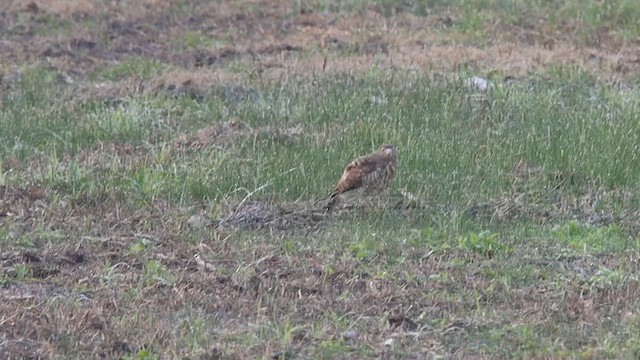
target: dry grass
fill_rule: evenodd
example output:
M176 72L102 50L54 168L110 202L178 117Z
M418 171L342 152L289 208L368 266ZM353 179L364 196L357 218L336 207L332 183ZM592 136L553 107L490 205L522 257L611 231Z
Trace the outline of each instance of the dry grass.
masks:
M198 4L197 8L183 7L172 17L163 16L176 5L166 1L137 2L93 8L90 17L86 11L87 2L83 1L66 2L32 2L28 6L19 2L7 3L5 21L12 34L12 40L4 44L3 54L0 59L9 70L16 60L29 62L44 61L76 80L88 73L116 65L132 56L151 59L175 68L172 72L158 74L159 82L179 86L188 81L192 84L250 80L252 76L267 79L328 73L356 72L375 66L391 67L419 72L441 72L470 67L481 72L498 71L507 76L520 76L554 65L575 65L603 77L621 79L639 69L634 44L617 41L612 34L602 33L606 39L588 47L576 42L576 25L561 30L544 23L537 28L521 28L511 25L487 23L481 30L484 37L495 40L477 46L465 40L467 35L456 38L457 34L447 29L464 20L461 16L417 16L405 12L387 18L374 9L349 13L296 12L292 4L248 3L215 5ZM65 31L53 35L42 30L48 26L59 26ZM80 16L88 17L86 22L73 21Z

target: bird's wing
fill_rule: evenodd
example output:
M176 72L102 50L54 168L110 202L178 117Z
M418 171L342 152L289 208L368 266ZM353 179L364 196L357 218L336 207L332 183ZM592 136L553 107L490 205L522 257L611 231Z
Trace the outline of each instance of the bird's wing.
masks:
M336 188L336 193L343 193L361 187L365 181L366 182L369 175L376 171L384 160L383 156L377 153L375 153L359 158L353 161L346 167L340 180Z

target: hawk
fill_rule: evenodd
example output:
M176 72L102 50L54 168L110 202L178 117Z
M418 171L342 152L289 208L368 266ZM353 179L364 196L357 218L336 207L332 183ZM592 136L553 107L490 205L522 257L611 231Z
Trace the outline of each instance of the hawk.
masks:
M347 165L334 191L330 196L330 200L325 208L326 212L330 210L339 202L340 198L348 199L361 196L368 196L386 191L397 173L397 151L395 146L390 144L383 144L378 151L372 153L358 158Z

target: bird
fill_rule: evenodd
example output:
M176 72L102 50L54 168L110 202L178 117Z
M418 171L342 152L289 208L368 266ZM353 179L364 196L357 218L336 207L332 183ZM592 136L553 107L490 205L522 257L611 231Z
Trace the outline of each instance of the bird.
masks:
M395 145L389 144L384 144L376 151L367 155L362 156L354 160L347 165L334 191L330 194L328 203L325 207L325 211L330 211L339 203L341 199L348 200L355 197L370 196L375 194L379 194L387 190L395 177L397 170L397 150Z

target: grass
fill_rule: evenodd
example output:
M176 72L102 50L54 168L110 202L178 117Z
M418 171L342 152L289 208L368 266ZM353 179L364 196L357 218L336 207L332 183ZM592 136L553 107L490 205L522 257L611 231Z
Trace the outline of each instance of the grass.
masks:
M148 79L155 75L158 75L167 70L169 66L154 60L130 58L111 66L105 67L95 74L91 75L92 80L97 81L102 81L107 80L114 81L136 77L143 79Z
M591 1L586 2L502 0L490 0L473 2L462 0L447 1L439 0L398 1L384 0L373 0L333 1L319 0L303 6L312 7L321 12L340 13L358 11L363 8L375 9L386 17L390 17L407 13L423 17L435 16L444 18L448 17L453 20L446 25L448 34L462 34L466 36L458 39L465 41L486 42L496 35L491 28L497 26L511 26L527 30L535 29L544 35L559 31L569 35L583 44L594 44L602 33L611 30L613 37L625 42L637 38L640 33L640 28L634 20L640 13L632 0L616 0L607 2Z
M2 160L5 165L14 157L30 167L4 168L4 185L34 184L51 190L49 199L69 199L77 204L101 202L106 195L108 206L132 215L160 202L168 206L170 224L180 222L178 209L200 202L214 213L225 212L218 203L243 200L252 191L250 201L287 204L322 198L330 190L346 161L385 142L395 143L400 149L401 172L391 192L407 191L427 205L403 211L391 208L364 213L357 211L327 219L319 230L305 236L238 230L224 242L231 245L238 264L225 271L241 286L250 286L258 271L239 272L243 258L254 263L267 253L293 263L310 256L325 267L321 288L345 265L354 276L378 283L381 289L404 283L410 299L373 312L379 316L388 311L409 311L427 331L438 333L440 351L457 345L484 355L502 352L503 356L522 356L618 352L633 338L632 324L612 324L592 318L593 325L620 336L622 342L601 344L589 333L582 333L583 342L564 344L552 341L578 330L567 309L555 308L556 316L565 317L559 328L534 306L531 311L542 318L530 324L518 314L528 301L519 294L532 286L551 289L552 299L537 304L553 308L575 288L575 278L584 282L579 301L620 302L613 294L629 294L637 280L632 263L584 265L585 259L604 256L625 259L638 250L638 238L620 225L594 226L585 223L592 210L576 208L582 220L570 220L570 211L560 205L594 191L602 198L606 192L637 191L638 170L627 165L636 161L638 98L634 89L623 94L585 75L563 70L529 82L499 86L493 93L478 95L454 78L437 81L376 72L352 79L326 78L312 87L304 81L257 87L259 98L235 103L216 97L194 103L168 97L131 98L116 106L93 104L72 107L58 104L42 95L57 86L51 74L35 69L10 96L15 101L0 114L7 126L3 134ZM120 300L135 305L150 289L180 289L184 272L151 257L167 245L135 237L119 260L141 266L135 287ZM174 144L176 138L203 125L200 119L211 118L213 124L235 117L253 129L302 127L304 132L285 141L269 132L258 136L239 133L227 147L188 151ZM281 294L265 289L259 292L257 313L247 315L250 323L276 327L276 333L240 341L284 348L292 346L288 328L300 327L305 315L283 314ZM375 328L357 326L362 292L353 284L331 296L339 304L332 315L319 307L319 327L331 327L333 315L348 322L336 328L337 334L354 325L363 334ZM554 210L560 215L540 223L533 212L521 208L514 218L496 218L490 204L488 217L470 216L469 207L522 197L535 206ZM177 332L193 351L213 342L230 351L238 340L201 333L211 325L195 302L191 330ZM355 348L316 334L307 350L311 356L331 357L346 353L369 357L375 344ZM602 201L599 210L619 214L630 212L635 204L614 197ZM474 328L450 338L445 328L455 319L470 319ZM523 160L540 171L520 181L513 168ZM31 246L41 250L60 241L31 232ZM15 267L15 282L25 281L32 276L26 265ZM59 231L68 239L92 230L88 226ZM393 349L398 358L419 350L412 341L403 348ZM80 351L68 337L59 351L69 354ZM237 336L251 336L251 326L234 329ZM170 229L168 239L189 234L180 229ZM151 215L145 222L152 233L159 227ZM109 143L132 150L119 153L110 150ZM139 351L137 357L154 357L153 349ZM434 312L429 308L446 303L448 308ZM384 103L371 103L371 96L387 99ZM3 227L8 233L15 224L5 221ZM198 240L209 244L208 235L201 233ZM110 264L108 279L116 279ZM507 322L513 316L521 319L514 324ZM575 180L557 179L559 173ZM8 247L22 248L19 240ZM419 268L427 258L428 270Z
M439 75L377 64L361 71L217 81L198 88L198 96L158 88L155 92L134 91L116 98L86 93L95 84L153 80L184 65L167 57L130 56L72 76L48 63L30 63L3 84L0 114L0 323L0 353L16 357L115 358L364 358L469 357L492 358L617 358L639 354L638 287L638 161L640 89L632 82L615 84L576 65L552 65L507 82L501 69L486 69L494 89L485 93L470 89L463 81L478 73L469 67ZM609 26L624 40L637 37L637 29L628 21L635 11L623 0L586 3L484 1L480 12L467 2L316 2L310 5L317 11L344 13L373 8L392 20L409 10L418 16L452 16L457 18L442 36L482 43L488 25L497 21L525 27L543 18L555 31L564 26L561 17L583 24L568 36ZM391 142L399 148L399 173L387 199L369 206L323 216L318 209L349 161L382 145ZM190 50L217 46L203 29L187 27L196 12L183 3L171 19L187 29L169 42L168 48ZM255 9L253 3L241 4L271 20L277 10L295 19L301 9ZM233 58L220 69L233 69L237 64L258 69L263 63ZM270 22L261 20L257 32L281 31ZM192 218L199 215L219 226L198 225ZM197 252L210 266L201 267L192 257ZM121 25L124 33L142 30ZM287 23L289 34L299 31Z
M529 184L528 192L540 196L559 181L549 174L564 173L575 183L565 190L579 192L588 187L615 189L635 188L639 170L627 165L636 161L638 152L638 101L635 90L622 95L617 90L597 85L587 75L567 80L559 75L553 80L505 86L480 100L456 80L431 81L426 79L409 80L400 87L384 74L378 73L354 80L327 79L315 86L325 90L321 98L304 82L261 88L259 99L231 103L219 97L199 103L186 103L168 98L132 98L117 106L96 104L81 107L79 112L71 106L42 107L33 105L50 102L42 97L49 90L35 89L27 82L11 106L3 110L3 158L15 157L43 162L40 171L30 172L30 180L61 185L74 181L87 182L87 187L99 176L106 191L116 187L123 193L165 197L190 201L194 197L220 199L236 188L255 189L266 183L272 184L255 197L277 201L320 197L330 189L345 163L357 155L372 150L385 141L400 146L403 169L395 186L435 203L457 206L460 211L469 202L484 201L514 192L512 169L522 160L541 168L544 174ZM184 153L173 144L177 137L203 124L202 118L213 124L236 117L253 129L303 128L302 134L287 140L267 132L258 136L240 135L223 153L214 149L195 153ZM133 159L124 154L101 153L108 142L130 147L144 155ZM82 165L79 159L88 150L105 158L99 167ZM201 193L203 184L215 183L214 193ZM370 103L372 95L386 98L385 104ZM57 167L69 168L66 172L53 171Z

